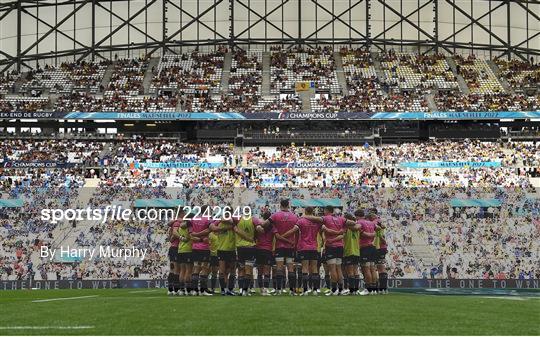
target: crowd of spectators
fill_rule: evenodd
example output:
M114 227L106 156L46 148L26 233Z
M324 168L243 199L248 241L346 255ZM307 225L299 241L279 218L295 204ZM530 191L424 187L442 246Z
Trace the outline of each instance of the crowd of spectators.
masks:
M529 87L536 88L540 85L540 63L535 64L533 58L531 61L515 60L510 60L510 61L499 58L495 60L503 78L505 78L511 87L515 89L521 89Z
M386 77L382 80L378 78L372 54L368 50L360 49L352 49L344 47L340 50L348 92L344 95L320 94L311 99L311 107L314 112L333 112L340 111L363 112L376 112L393 111L397 112L416 111L429 111L428 105L422 90L428 87L448 87L452 86L446 80L451 72L444 68L445 61L444 57L437 55L430 58L411 54L400 54L399 57L391 50L380 55L381 67ZM401 59L404 63L398 63Z
M49 161L90 165L98 163L100 153L102 152L106 145L102 142L83 141L75 140L38 140L4 139L1 146L3 162L14 161L34 162L35 161Z
M270 72L271 80L270 87L271 93L276 94L291 91L295 89L295 84L302 81L315 82L315 88L319 90L325 90L336 94L341 92L337 77L335 60L332 47L321 47L309 49L298 47L291 50L284 50L279 47L272 47L271 52L271 61Z
M74 90L87 91L94 93L102 90L101 82L109 64L110 66L110 61L90 62L84 61L72 62L74 63L64 62L57 67L46 64L43 68L38 66L38 68L24 74L20 91L25 92L37 88L43 90L48 90L52 93L70 93Z
M104 96L135 96L144 94L143 81L149 62L149 58L139 58L137 59L126 59L116 60L114 63L114 69L109 83Z
M495 75L492 69L488 64L486 60L477 58L474 54L471 54L466 57L459 55L454 55L454 60L456 64L457 73L463 77L471 93L476 94L497 94L505 92L502 85Z
M189 144L164 140L150 140L142 138L126 140L115 145L110 156L110 161L111 165L118 164L128 165L133 162L144 162L148 161L157 162L217 162L232 165L233 149L230 144L219 144L215 145L207 144Z
M392 50L380 54L381 68L384 72L386 84L401 89L458 89L457 79L446 60L445 56L437 53L433 54L423 54L397 53Z
M540 110L540 95L534 96L529 96L522 94L508 94L504 93L494 94L463 94L454 91L450 92L437 93L434 98L438 111L536 111Z
M248 149L246 155L247 164L256 165L263 163L284 162L352 162L363 165L374 165L383 167L396 166L403 162L434 161L468 161L475 162L500 161L505 166L535 167L540 166L540 148L538 144L528 143L506 143L471 141L457 142L443 141L435 142L411 143L404 143L397 145L386 145L378 147L368 146L310 147L302 146L298 147L292 146L256 148Z
M15 96L9 96L4 98L0 99L0 112L41 112L45 110L50 103L49 97L37 97Z
M0 95L13 94L15 93L15 84L18 78L19 78L19 74L15 71L10 71L12 72L7 72L3 74L0 74Z
M150 87L150 93L155 92L160 89L178 90L182 93L191 94L197 91L207 91L210 93L218 93L221 86L221 81L225 55L228 51L226 47L219 47L215 52L202 52L195 50L190 53L184 53L180 55L174 54L166 54L162 56L157 68L152 70L154 75Z
M86 200L85 205L100 207L119 203L131 208L136 199L169 198L187 200L194 204L226 205L239 203L250 206L257 215L263 207L275 211L281 198L339 198L345 211L375 205L388 228L387 240L389 247L388 264L391 277L420 278L538 278L540 203L532 197L534 191L527 176L516 167L539 167L540 163L538 143L498 143L473 141L410 143L380 146L311 147L299 146L247 149L241 158L237 158L232 144L188 144L171 141L137 138L109 144L112 148L100 159L104 144L92 142L58 141L8 141L2 148L7 160L89 160L88 164L114 165L98 173L99 184L85 200L81 188L85 183L81 168L17 170L4 170L0 180L2 198L22 198L25 202L22 209L0 209L0 279L92 279L163 278L167 271L167 252L166 227L160 222L127 222L111 221L106 223L54 224L39 220L38 211L44 207L76 205ZM82 247L101 245L122 246L135 246L148 249L147 259L109 260L104 258L93 261L49 261L39 258L39 246L58 244L66 240ZM402 161L501 161L501 167L485 168L406 169L399 166ZM359 166L352 168L259 168L257 164L280 161L291 162L355 162ZM220 162L221 168L175 168L147 169L129 165L134 162ZM502 202L500 207L451 207L450 199L496 198ZM429 261L418 258L413 247L423 241L432 251L433 259Z
M55 111L60 112L93 112L97 111L110 112L172 112L177 111L177 105L178 101L176 97L161 96L129 96L118 93L115 93L109 96L97 96L84 93L75 92L69 95L61 95L56 101L54 107Z
M113 61L83 61L61 64L57 67L46 65L25 73L10 72L0 75L0 112L40 112L54 109L58 111L163 112L179 111L194 112L356 112L374 113L379 112L476 111L538 111L538 88L540 69L538 64L531 61L496 59L492 61L482 59L474 55L445 57L441 54L421 54L387 51L372 52L363 48L341 47L337 53L330 47L284 49L280 47L270 47L270 74L263 74L263 51L235 49L230 51L231 63L228 83L222 86L225 56L229 51L226 47L218 47L215 51L205 52L196 50L179 54L164 54L155 66L150 67L150 58L120 59L116 56ZM297 82L313 82L315 94L309 93L309 106L302 106L302 100L294 93ZM338 80L338 63L343 65L344 84ZM269 92L263 92L263 76L269 76ZM468 89L460 87L462 76ZM507 82L510 87L507 92L502 84ZM433 96L434 104L430 105L428 96ZM104 75L109 68L111 79Z

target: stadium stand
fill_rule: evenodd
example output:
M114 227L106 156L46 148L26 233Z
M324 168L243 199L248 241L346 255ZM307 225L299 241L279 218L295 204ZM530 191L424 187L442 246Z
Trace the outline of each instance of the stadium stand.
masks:
M344 211L354 211L360 201L367 206L377 204L383 221L388 225L389 268L392 278L521 278L538 277L538 231L532 215L540 210L538 200L527 197L533 191L526 168L540 167L540 144L515 142L509 143L468 141L409 143L382 146L310 147L301 146L248 148L239 156L231 144L190 144L172 141L139 138L116 143L69 140L13 140L2 142L3 161L45 160L73 163L93 167L103 166L111 168L96 175L101 183L92 193L88 205L101 207L117 201L129 206L137 199L174 198L190 198L198 202L209 198L217 205L226 203L233 194L223 193L219 187L238 187L259 190L257 198L250 198L249 205L256 211L268 205L276 208L283 194L274 189L259 189L263 187L307 187L312 196L344 200ZM37 221L32 212L2 209L0 235L3 241L0 279L77 279L162 278L167 272L165 231L160 223L117 223L71 226ZM15 198L23 196L31 199L22 208L36 210L53 200L66 207L66 200L79 201L84 180L80 168L14 170L4 171L1 181L1 192ZM121 264L104 260L75 263L51 262L35 258L40 245L46 245L66 236L82 246L97 244L137 244L149 249L150 257L143 263L134 259ZM501 161L500 168L474 168L470 167L414 170L400 168L399 164L406 161L465 161L472 162ZM355 162L361 167L339 169L309 168L265 168L258 165L285 161L302 163L319 162ZM166 162L218 163L235 169L144 169L145 161ZM496 195L501 202L500 206L480 207L451 207L451 198L481 198L487 195ZM424 240L433 250L433 259L425 262L416 255L417 240ZM176 187L198 188L189 192L168 192L165 188ZM249 175L241 168L245 165L253 170ZM143 169L129 164L135 162L143 163ZM364 189L360 186L380 187L376 190ZM506 226L497 225L503 220Z
M359 48L342 47L336 54L330 47L310 49L297 48L292 51L273 46L270 55L270 95L262 95L264 51L236 49L230 52L221 46L214 52L195 51L181 54L166 54L150 69L150 58L118 59L114 61L63 63L57 68L47 65L19 76L15 72L0 78L0 102L3 112L36 111L48 111L54 109L60 112L171 112L175 111L196 112L351 112L365 112L369 114L380 112L477 111L538 111L538 65L531 62L518 61L486 60L472 54L465 57L458 55L448 59L440 54L419 54L388 51L375 53ZM294 91L297 81L316 81L315 93L304 100ZM344 88L338 82L336 57L343 66ZM457 76L464 77L468 92L462 92ZM221 88L223 71L229 71L227 86ZM229 53L231 58L230 69L225 69L224 59ZM142 84L145 74L149 80L148 93ZM102 84L107 68L111 73L110 80ZM456 64L455 72L448 60ZM507 91L501 82L508 82Z

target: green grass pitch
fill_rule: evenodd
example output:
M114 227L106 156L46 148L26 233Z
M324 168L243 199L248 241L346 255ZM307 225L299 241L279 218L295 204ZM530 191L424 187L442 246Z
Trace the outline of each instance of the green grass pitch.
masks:
M491 298L487 296L440 296L401 292L394 292L385 296L311 297L257 297L166 297L165 290L109 289L105 290L21 290L0 292L0 335L460 335L540 335L540 301L538 297L503 297Z

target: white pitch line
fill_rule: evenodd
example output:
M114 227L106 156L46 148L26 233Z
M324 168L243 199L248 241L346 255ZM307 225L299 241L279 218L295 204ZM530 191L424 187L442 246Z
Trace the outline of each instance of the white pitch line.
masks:
M528 299L529 298L519 297L501 296L482 296L482 298L495 299L512 300L519 301L523 301Z
M34 303L49 302L53 301L72 300L78 299L93 298L98 297L98 295L91 295L87 296L69 297L57 298L47 299L35 300L31 301Z
M95 327L93 326L6 326L4 327L0 326L0 330L31 330L52 329L69 330L74 329L91 329Z
M127 292L129 293L149 293L153 292L160 291L160 289L154 289L152 290L144 290L132 291Z

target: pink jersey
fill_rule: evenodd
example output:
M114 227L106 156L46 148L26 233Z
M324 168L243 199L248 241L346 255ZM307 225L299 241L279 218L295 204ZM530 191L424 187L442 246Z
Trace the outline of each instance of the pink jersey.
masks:
M190 220L190 224L192 232L194 233L198 233L203 231L209 228L209 227L212 222L211 218L207 217L203 217L199 218ZM192 249L197 250L209 250L209 244L207 240L197 242L193 242L192 247ZM203 239L206 237L201 237L199 238Z
M281 235L287 232L293 228L296 224L298 220L298 216L290 211L280 211L271 215L270 219L273 225L273 229L272 230L274 234L277 233ZM294 249L294 236L290 236L286 239L292 240L293 244L291 245L288 243L281 240L276 240L276 249L281 248Z
M322 225L316 222L313 222L305 218L300 218L296 224L299 228L300 232L298 241L297 246L297 251L317 251L317 236L322 226Z
M177 232L180 227L181 223L181 221L177 220L178 221L175 221L171 224L169 224L169 227L172 227L172 231L173 233ZM177 238L173 238L170 244L171 247L178 248L179 244L179 238L175 237Z
M256 246L254 246L258 249L270 251L274 250L273 249L273 239L274 235L272 229L268 228L262 233L256 231Z
M322 216L324 225L329 229L337 231L341 231L345 228L346 220L343 216L329 215ZM339 235L329 234L331 233L325 233L326 241L326 247L343 247L343 240L337 240L333 242L329 242L328 239L333 239Z
M365 233L369 233L371 234L375 233L375 229L377 221L372 221L365 219L361 219L356 222L361 225L361 231ZM366 237L362 235L360 238L360 246L363 247L372 246L374 238L370 237Z

